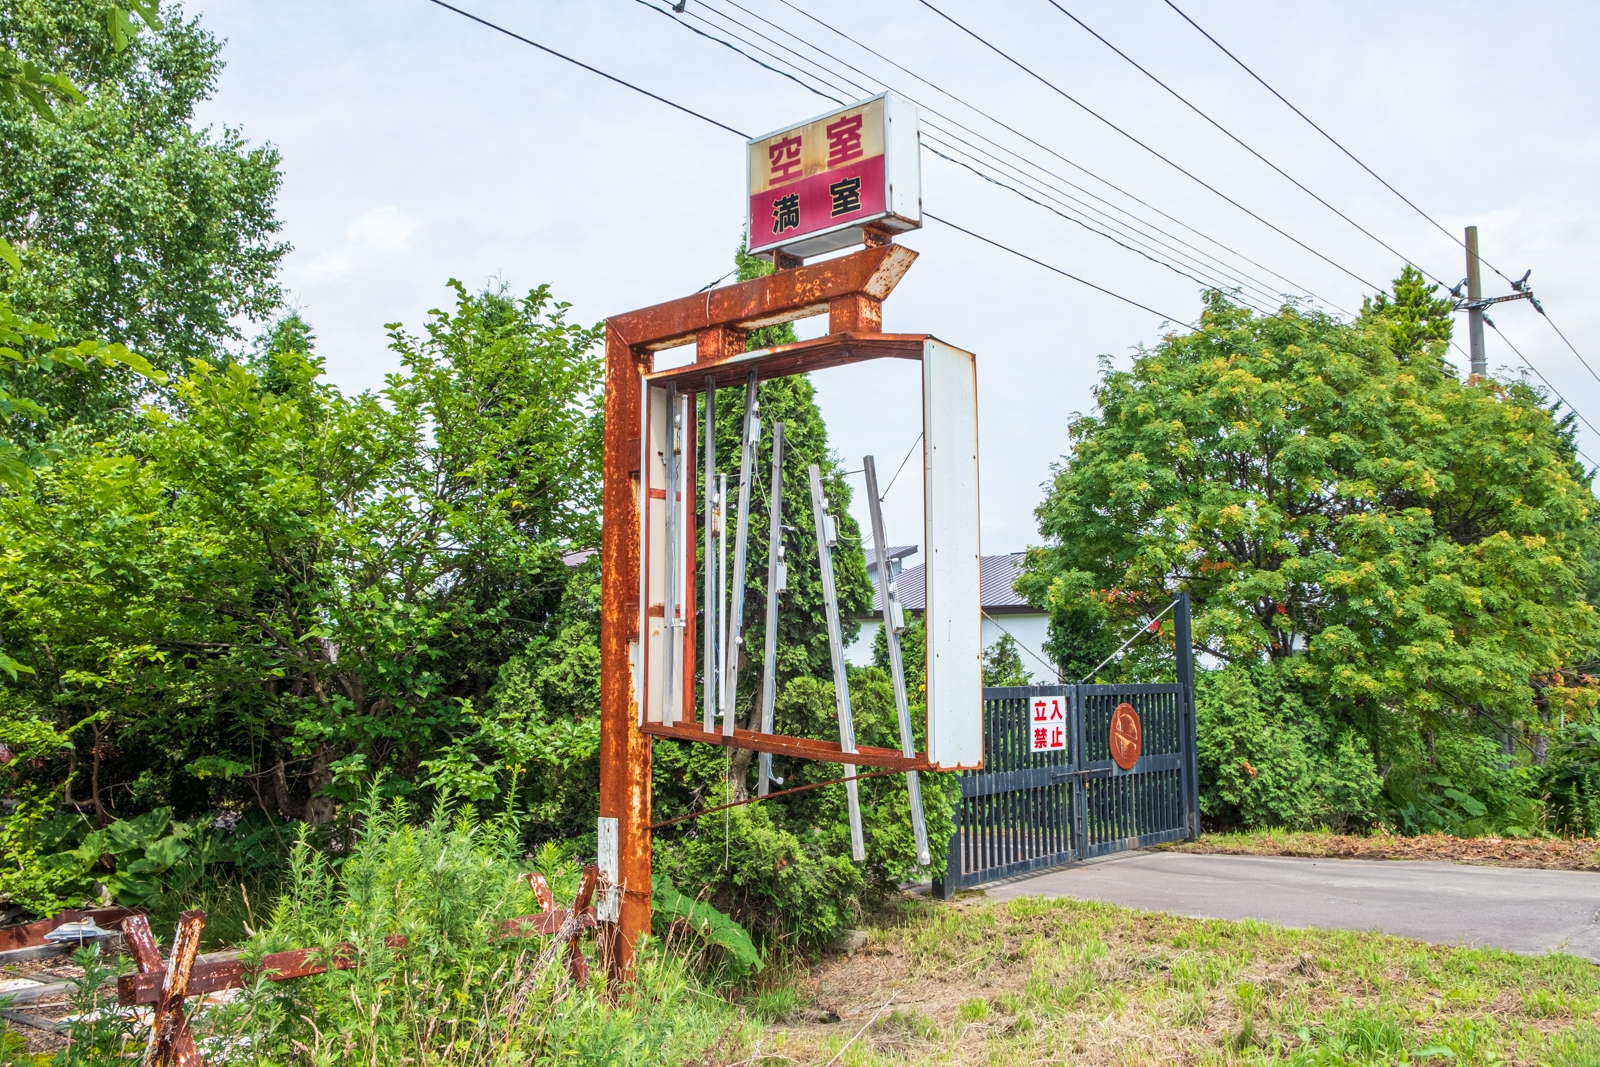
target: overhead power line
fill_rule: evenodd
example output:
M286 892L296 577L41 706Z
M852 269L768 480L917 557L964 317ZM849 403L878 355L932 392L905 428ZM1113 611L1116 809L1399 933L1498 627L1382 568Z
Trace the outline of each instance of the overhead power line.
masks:
M927 141L968 158L958 159L924 143L924 148L943 159L961 166L982 178L1159 265L1163 266L1202 286L1230 292L1252 288L1265 297L1265 304L1240 300L1253 310L1264 313L1280 301L1281 295L1254 279L1247 281L1238 277L1233 270L1224 264L1220 278L1215 276L1216 268L1192 261L1192 257L1134 228L1134 234L1129 233L1129 224L1113 219L1101 211L1056 188L1041 190L1035 183L1037 178L928 119L928 131L940 134L964 146L963 150L929 137ZM660 7L648 0L635 1L673 19L683 28L724 45L737 54L768 70L781 74L814 94L838 104L845 103L839 98L808 83L805 78L814 79L832 91L858 97L872 94L878 91L800 54L758 29L704 2L696 5L736 28L752 34L788 54L780 56L730 29L717 28L742 44L788 67L794 72L778 70L728 41L688 25L682 18L691 18L709 27L714 24L689 10L679 14L675 8ZM860 69L732 0L728 0L731 6L870 81L884 84ZM1046 186L1053 179L1094 197L1085 190L949 117L907 96L921 108L1024 162L1047 175ZM1014 185L987 172L990 166L974 158L973 154L985 156L995 165L1008 171L1033 192L1055 202L1053 206L1025 193ZM1172 263L1148 243L1147 239L1165 247L1168 254L1189 262L1181 266ZM799 59L830 77L824 77L800 66L794 59ZM1097 224L1082 217L1084 210L1104 220ZM1187 242L1167 234L1172 239L1191 248ZM1200 253L1203 258L1218 262L1215 257ZM1106 226L1115 233L1109 233L1100 226Z
M722 1L816 53L872 82L908 98L924 112L924 147L934 155L962 167L997 186L1206 287L1224 291L1253 311L1268 314L1283 303L1283 292L1151 222L1132 213L876 77L788 29L732 0ZM1173 221L1234 256L1270 273L1324 304L1349 315L1345 309L1152 206L938 86L787 1L785 5L997 125L1044 150L1146 208ZM703 0L696 7L787 52L788 59L728 31L732 37L838 92L870 95L879 91L792 50L789 46ZM936 116L1043 175L1044 190L1039 187L1041 179L925 116ZM1124 221L1058 187L1067 186L1132 221ZM799 66L796 58L838 80L829 80ZM1054 203L1045 203L1017 188L1013 181ZM800 81L812 92L838 103L837 98ZM1002 180L987 171L996 166L1011 176ZM934 137L935 132L964 147L959 149ZM1243 295L1252 289L1257 295L1254 300ZM754 59L735 46L734 52ZM712 24L686 11L705 25ZM655 7L663 15L670 9Z
M1536 308L1574 355L1590 374L1600 381L1600 376L1575 347L1572 343L1554 322L1540 304L1535 304Z
M1137 205L1154 213L1202 240L1287 284L1293 292L1305 294L1346 315L1351 312L1308 288L1181 220L986 111L799 6L792 0L777 1L831 33L1009 133L1044 152ZM974 131L969 127L939 112L900 89L896 89L880 79L880 83L910 99L920 107L941 117L1031 166L1096 200L1122 215L1138 219L1123 208L1071 182L1022 155ZM810 48L866 76L862 71L786 29L790 35ZM1193 246L1151 223L1144 222L1158 232L1189 247Z
M751 135L606 72L575 59L492 22L440 0L428 0L436 5L588 71L747 140ZM979 240L1011 253L1104 294L1161 318L1193 326L1177 316L1162 312L1017 250L943 218L924 212L925 216Z
M1308 187L1221 124L1215 119L1080 19L1056 0L1045 1L1189 109L1246 151L1313 199L1396 257L1420 270L1438 285L1448 285L1445 281L1419 265Z
M748 139L748 135L701 113L599 69L448 3L443 0L428 0L436 5L567 62L722 129Z
M635 0L648 9L664 15L691 32L722 45L770 71L788 79L812 92L825 97L842 106L845 102L818 90L788 72L772 66L738 48L727 40L701 30L673 17L673 13L669 10L660 8L646 0ZM699 19L703 24L710 25L704 19ZM748 42L741 42L756 48Z
M1431 224L1462 248L1466 247L1462 238L1445 227L1380 175L1285 97L1171 0L1163 1L1198 32L1269 92L1367 173ZM1513 280L1480 256L1480 261L1508 282Z
M1170 262L1143 239L1149 236L1135 229L1136 237L1128 233L1128 224L1118 222L1088 205L1082 206L1105 219L1104 224L1116 233L1110 233L1082 217L1080 209L1064 201L1081 202L1057 189L1041 190L1034 177L929 120L927 128L964 145L965 151L927 135L923 148L935 155L964 168L995 185L1117 244L1204 287L1230 292L1238 301L1257 313L1269 314L1281 296L1255 280L1246 281L1236 276L1227 266L1223 266L1221 279L1215 276L1215 268L1205 265L1187 264L1180 266ZM636 0L640 5L672 18L675 23L697 35L714 41L767 70L780 74L816 95L837 104L844 104L839 98L810 84L806 79L814 79L835 92L859 96L873 94L876 90L811 60L804 61L839 81L831 81L799 66L792 57L799 56L782 43L705 2L696 6L715 15L731 26L756 36L789 54L780 55L725 27L714 27L741 44L791 68L780 71L726 39L697 29L675 15L682 14L707 26L715 25L691 11L678 13L675 8L660 7L648 0ZM989 166L974 158L970 153L985 155L996 164L1018 176L1018 180L1033 192L1055 202L1055 206L1047 204L988 172ZM735 7L870 80L870 75L820 49L804 39L733 2ZM1243 298L1242 290L1250 288L1265 296L1265 303ZM1168 245L1166 251L1182 261L1192 258ZM960 159L930 146L929 142L968 158ZM1004 152L1009 150L975 132L973 137L988 141ZM1046 174L1070 185L1052 172L1044 170ZM945 118L953 124L966 130L959 122ZM946 118L940 112L928 109L933 114ZM1024 157L1017 157L1041 170Z
M1523 362L1550 390L1561 403L1593 432L1600 433L1592 423L1566 399L1555 387L1486 315L1484 320L1502 339ZM1600 464L1596 464L1574 445L1575 451L1593 466L1600 467Z
M1177 322L1196 330L1196 325L1170 313L1162 312L1061 269L993 239L984 236L925 210L924 217L940 223L985 243L1040 266L1130 305L1167 320Z
M1083 103L1052 82L937 7L929 0L919 0L923 5L978 42L1117 133L1242 212L1301 248L1374 291L1382 291L1383 287L1369 281L1269 221Z
M988 174L966 162L939 151L937 141L929 137L922 147L936 156L963 167L986 181L1006 189L1039 206L1051 211L1062 218L1110 240L1122 247L1166 268L1204 287L1211 288L1226 288L1211 281L1206 281L1144 251L1134 247L1082 221L1037 200L1018 189ZM1264 309L1246 302L1254 310L1265 313Z

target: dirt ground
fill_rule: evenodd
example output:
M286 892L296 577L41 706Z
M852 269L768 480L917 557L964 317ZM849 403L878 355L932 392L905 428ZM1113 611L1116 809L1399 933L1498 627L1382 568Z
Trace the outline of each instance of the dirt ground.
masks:
M1293 857L1428 860L1472 864L1589 871L1600 871L1600 840L1477 838L1470 839L1437 834L1402 837L1383 834L1360 836L1327 833L1278 831L1240 834L1206 834L1196 843L1181 842L1157 847L1175 851L1220 854L1276 855Z
M8 1009L11 1014L4 1019L7 1029L27 1040L29 1053L53 1053L66 1045L66 1033L46 1027L29 1025L25 1020L59 1021L71 1014L73 1009L69 996L64 994L16 1005ZM0 967L0 996L5 995L4 983L9 980L24 979L46 983L81 979L84 972L65 956L11 963Z

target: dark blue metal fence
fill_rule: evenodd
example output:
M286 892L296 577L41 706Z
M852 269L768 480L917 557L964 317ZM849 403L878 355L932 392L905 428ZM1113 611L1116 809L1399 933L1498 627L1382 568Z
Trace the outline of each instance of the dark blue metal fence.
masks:
M1122 850L1199 836L1198 793L1196 772L1192 657L1187 596L1181 596L1177 610L1178 682L1174 684L1066 685L984 689L984 768L961 777L962 794L949 847L946 876L934 886L936 894L947 898L963 888ZM1030 752L1031 708L1042 697L1066 702L1067 748L1050 752ZM1112 760L1109 734L1114 709L1125 701L1139 713L1143 736L1142 753L1131 769L1124 770Z

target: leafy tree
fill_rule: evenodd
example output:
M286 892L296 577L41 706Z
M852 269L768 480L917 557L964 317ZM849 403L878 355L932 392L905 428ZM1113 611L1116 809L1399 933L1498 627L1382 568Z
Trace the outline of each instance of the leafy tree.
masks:
M9 296L20 313L53 327L61 336L95 336L143 352L157 368L178 375L196 358L214 359L222 345L239 337L237 321L271 315L280 298L274 274L288 246L274 239L279 226L272 209L281 179L275 149L247 146L238 130L194 127L194 109L214 91L221 45L193 19L186 20L175 10L158 20L152 3L133 6L143 22L130 21L128 10L86 0L33 0L0 8L0 78L8 69L52 72L33 96L21 88L0 94L0 234L17 252L26 270L0 279L0 294ZM116 412L131 414L138 393L124 378L92 374L63 379L12 368L0 372L14 392L43 402L52 419L31 428L37 438L75 417L95 423ZM58 107L45 112L38 97L53 91ZM153 32L133 34L146 21Z
M107 443L63 461L0 505L0 640L33 675L22 677L6 698L14 721L76 726L74 747L46 768L97 815L169 805L184 814L230 799L254 803L278 816L325 822L362 777L397 768L396 789L430 777L449 786L493 794L514 768L483 744L501 724L484 700L506 662L533 642L561 640L557 622L572 572L562 554L594 544L597 475L596 331L570 324L544 287L516 300L495 292L472 297L457 283L455 311L434 311L425 338L390 330L404 369L378 394L345 397L322 381L302 323L283 323L252 364L198 362L174 387L179 410L148 409L146 428L124 445ZM472 755L453 761L456 741Z
M1263 660L1323 697L1334 742L1353 726L1391 786L1440 775L1437 742L1446 735L1521 734L1549 729L1539 705L1561 708L1567 720L1589 716L1595 692L1570 669L1595 646L1596 616L1583 593L1594 542L1595 499L1575 455L1570 426L1526 383L1461 382L1443 357L1448 307L1408 272L1354 324L1291 308L1262 318L1209 293L1200 327L1138 354L1130 371L1103 370L1095 412L1070 424L1071 449L1037 515L1050 546L1031 553L1026 587L1064 629L1085 606L1124 626L1180 588L1194 596L1196 639L1218 658L1244 666ZM1390 791L1395 811L1410 802Z

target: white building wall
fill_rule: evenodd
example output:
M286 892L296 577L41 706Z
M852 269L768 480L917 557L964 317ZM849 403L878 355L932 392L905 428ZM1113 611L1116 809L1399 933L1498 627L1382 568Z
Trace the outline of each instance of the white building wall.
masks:
M982 641L986 651L1003 636L1001 626L1017 642L1023 666L1035 684L1055 684L1057 679L1044 648L1048 635L1048 617L1042 614L997 615L998 622L986 616L982 624ZM846 649L846 660L857 667L872 665L875 636L882 622L875 620L862 621L858 639Z
M1048 616L1041 614L1006 614L993 617L985 616L983 620L982 640L986 650L1008 632L1018 645L1023 668L1028 672L1034 684L1055 684L1057 679L1055 670L1044 650L1048 634Z

